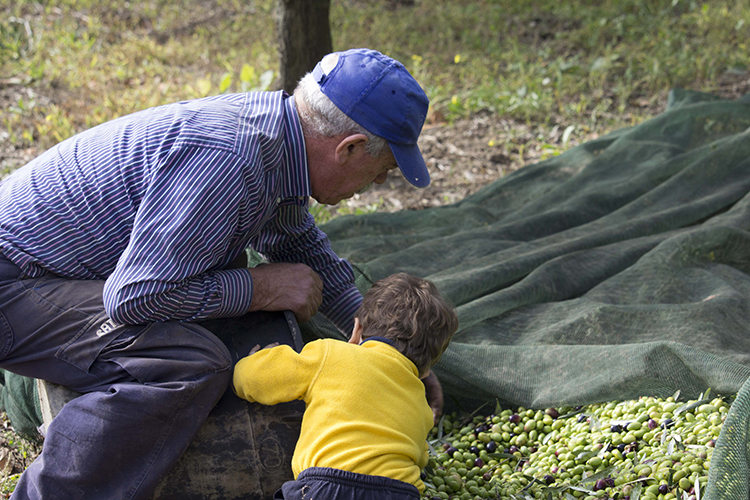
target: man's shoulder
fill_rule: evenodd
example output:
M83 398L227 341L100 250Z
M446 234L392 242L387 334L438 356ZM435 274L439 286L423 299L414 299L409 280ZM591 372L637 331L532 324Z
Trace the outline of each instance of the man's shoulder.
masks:
M87 135L107 137L128 137L130 142L148 142L161 151L195 147L220 149L232 152L237 141L238 126L246 98L240 94L226 94L165 104L130 114L100 125L78 135L83 139Z
M175 122L180 127L179 142L184 146L211 147L228 151L240 156L255 155L265 142L278 136L281 129L284 112L282 92L246 92L248 93L224 94L181 102L162 107L162 112L173 115Z

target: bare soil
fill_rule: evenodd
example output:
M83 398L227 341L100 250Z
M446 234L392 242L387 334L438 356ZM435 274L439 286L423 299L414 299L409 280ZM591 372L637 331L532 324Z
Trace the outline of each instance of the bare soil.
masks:
M379 211L393 212L401 210L417 210L454 203L477 191L484 186L520 168L525 164L534 163L550 153L544 149L543 145L556 145L562 147L561 141L564 130L560 127L532 127L525 124L510 122L503 118L483 113L450 123L429 124L425 126L418 142L431 176L431 184L423 189L413 188L397 170L384 185L375 185L369 191L343 203L355 210L370 211L375 208ZM568 147L576 145L579 141L574 139L567 143ZM586 140L596 138L597 134L587 134Z

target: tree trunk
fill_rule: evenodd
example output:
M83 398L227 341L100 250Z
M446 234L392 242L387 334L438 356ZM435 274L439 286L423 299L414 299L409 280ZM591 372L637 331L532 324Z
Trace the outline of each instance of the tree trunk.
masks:
M308 72L312 70L317 62L324 56L333 51L329 20L330 0L278 0L277 9L280 63L280 86L289 93L293 92L299 80Z

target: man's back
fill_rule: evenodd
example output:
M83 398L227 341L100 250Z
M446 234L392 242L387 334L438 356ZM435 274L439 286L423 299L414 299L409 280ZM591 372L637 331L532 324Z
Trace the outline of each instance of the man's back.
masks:
M119 257L128 245L139 209L150 194L159 189L158 183L175 176L203 183L201 171L191 171L183 167L184 158L191 148L209 148L235 154L242 110L248 98L248 94L236 94L162 106L138 112L100 125L63 141L17 171L0 185L0 243L5 253L29 273L40 266L59 275L79 279L104 279L112 273Z

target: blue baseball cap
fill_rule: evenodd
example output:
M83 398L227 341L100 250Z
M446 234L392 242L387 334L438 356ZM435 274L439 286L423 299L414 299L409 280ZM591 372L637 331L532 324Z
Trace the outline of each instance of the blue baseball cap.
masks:
M430 176L417 143L418 138L427 115L429 100L421 87L401 63L374 50L360 48L334 53L339 56L335 67L326 74L319 62L312 72L323 93L345 114L369 132L386 140L404 177L416 187L427 187L430 182Z

